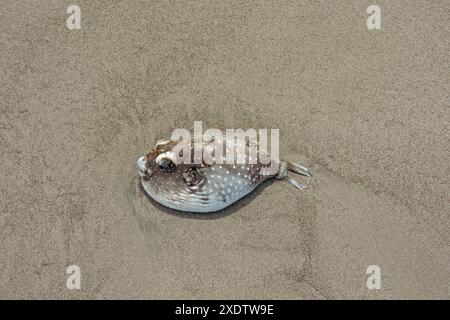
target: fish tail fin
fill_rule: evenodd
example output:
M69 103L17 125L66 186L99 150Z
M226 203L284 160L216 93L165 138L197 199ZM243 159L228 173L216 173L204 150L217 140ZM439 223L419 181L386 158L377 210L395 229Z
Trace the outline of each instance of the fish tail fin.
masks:
M297 163L293 162L286 161L287 167L288 170L293 172L304 176L310 177L312 176L308 168Z
M288 182L301 191L307 187L288 175L288 172L292 172L303 176L312 177L312 176L308 168L297 163L288 161L281 161L280 166L279 173L275 176L279 179L283 179L286 178Z

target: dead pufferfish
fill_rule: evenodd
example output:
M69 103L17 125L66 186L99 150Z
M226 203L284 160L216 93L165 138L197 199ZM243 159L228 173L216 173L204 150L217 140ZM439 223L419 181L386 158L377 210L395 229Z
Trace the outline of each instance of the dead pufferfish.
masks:
M219 211L231 205L251 192L264 181L272 178L285 179L301 191L305 186L288 175L289 171L297 174L310 177L309 169L296 163L282 160L278 162L269 156L270 163L266 165L261 163L261 152L257 150L258 157L256 163L232 164L225 163L221 164L207 164L203 159L200 164L190 163L176 164L173 149L180 141L168 140L160 140L150 152L136 161L142 185L145 191L152 199L166 207L181 211L204 213ZM258 148L254 145L247 142L244 151L247 158L251 148ZM263 169L269 167L273 168L275 163L276 170L268 174ZM238 150L237 146L233 146L238 157L242 149ZM194 155L194 147L191 147L192 158Z

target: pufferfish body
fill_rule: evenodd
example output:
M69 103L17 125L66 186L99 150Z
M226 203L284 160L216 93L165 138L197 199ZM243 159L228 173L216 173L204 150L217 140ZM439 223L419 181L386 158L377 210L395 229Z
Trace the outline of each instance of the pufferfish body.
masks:
M301 190L305 186L288 176L288 170L306 176L310 176L309 170L298 164L285 161L278 161L257 150L258 146L247 142L244 148L240 148L236 145L226 145L226 152L231 148L235 149L236 160L241 157L241 161L217 163L201 159L196 163L188 163L177 161L175 155L183 156L176 147L180 141L168 140L160 140L148 154L138 159L137 164L142 186L147 194L155 201L167 207L181 211L204 213L219 211L231 205L251 192L264 181L273 178L282 179L286 178L292 184ZM195 160L194 146L190 146L191 159ZM251 158L256 155L256 159Z

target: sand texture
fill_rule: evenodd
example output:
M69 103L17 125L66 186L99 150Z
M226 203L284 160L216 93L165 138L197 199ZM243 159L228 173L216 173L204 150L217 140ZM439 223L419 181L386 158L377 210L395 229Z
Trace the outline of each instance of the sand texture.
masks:
M261 298L318 299L450 298L450 210L449 203L450 151L450 1L376 1L382 10L382 29L370 31L366 28L367 8L372 1L171 1L77 1L82 13L81 31L66 29L67 3L59 1L4 0L0 9L0 193L0 298L100 298ZM138 189L135 161L160 139L169 136L174 128L192 129L195 120L203 121L204 128L280 128L281 155L309 166L313 174L306 190L300 192L284 181L268 182L237 204L214 215L181 214L153 203ZM366 267L378 264L382 273L382 290L367 290ZM81 290L66 289L66 267L73 264L81 266Z

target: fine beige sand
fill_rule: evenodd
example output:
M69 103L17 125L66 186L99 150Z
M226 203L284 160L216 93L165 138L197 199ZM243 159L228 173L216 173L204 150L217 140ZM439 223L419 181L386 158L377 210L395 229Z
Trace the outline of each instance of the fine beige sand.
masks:
M59 1L5 1L0 8L0 187L1 193L0 232L0 298L101 298L261 298L316 299L450 298L450 212L449 203L450 150L450 39L450 1L376 1L382 11L382 30L369 31L366 26L367 8L373 1L170 1L76 1L81 8L81 30L68 30L65 24L67 3ZM174 128L192 129L194 120L202 120L205 128L280 128L282 155L309 166L314 175L302 193L284 181L268 182L242 201L220 213L209 215L180 214L152 203L138 188L135 161L160 138L168 137ZM81 267L81 290L66 289L66 267L75 264ZM381 269L381 290L367 290L366 267L377 264Z

